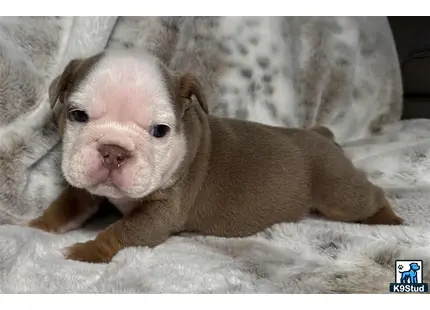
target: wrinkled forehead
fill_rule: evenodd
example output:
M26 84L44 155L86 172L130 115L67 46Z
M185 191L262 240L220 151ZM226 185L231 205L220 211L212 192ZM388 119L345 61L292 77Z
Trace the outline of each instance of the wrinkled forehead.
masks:
M79 108L83 108L96 118L108 115L118 121L135 122L142 126L149 126L155 123L165 123L174 125L176 121L174 107L172 103L172 95L169 90L167 78L156 59L150 54L131 55L116 53L111 53L102 58L94 67L89 70L88 74L68 100Z

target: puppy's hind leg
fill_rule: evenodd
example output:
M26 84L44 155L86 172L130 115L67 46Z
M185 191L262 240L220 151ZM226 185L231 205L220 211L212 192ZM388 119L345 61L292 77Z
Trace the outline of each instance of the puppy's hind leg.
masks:
M397 216L391 207L387 199L384 197L382 202L381 205L382 206L376 213L369 217L363 220L359 221L359 223L373 225L383 224L390 225L401 225L405 222L404 221L403 219Z
M321 203L317 208L319 212L330 219L340 221L353 222L372 225L399 225L403 224L403 220L395 214L382 189L369 181L364 172L355 169L351 163L346 163L341 169L335 169L326 173L323 179L318 182L318 187L315 191Z

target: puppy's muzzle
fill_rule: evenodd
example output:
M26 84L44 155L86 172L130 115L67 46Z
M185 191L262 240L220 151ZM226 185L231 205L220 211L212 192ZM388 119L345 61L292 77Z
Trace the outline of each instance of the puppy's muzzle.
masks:
M130 152L121 147L117 145L109 144L104 144L100 146L99 145L98 150L101 156L103 165L111 171L117 169L123 165L131 155Z

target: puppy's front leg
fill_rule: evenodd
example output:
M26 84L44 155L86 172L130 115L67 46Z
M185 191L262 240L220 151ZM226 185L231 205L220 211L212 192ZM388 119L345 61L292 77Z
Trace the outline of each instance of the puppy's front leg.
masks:
M58 233L63 233L78 228L95 213L96 213L103 198L93 196L85 190L79 189L72 187L67 187L62 193L44 212L41 216L29 222L28 226L49 232Z
M131 213L120 220L110 225L93 240L88 241L84 243L77 243L66 249L65 255L67 259L75 260L84 262L101 263L108 263L121 250L127 247L138 246L145 246L154 247L165 241L172 235L180 231L183 225L183 215L178 207L166 200L150 202L149 204L140 206Z

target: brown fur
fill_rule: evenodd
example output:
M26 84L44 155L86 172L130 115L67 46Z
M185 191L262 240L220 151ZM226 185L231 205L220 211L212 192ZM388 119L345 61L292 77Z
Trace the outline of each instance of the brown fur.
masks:
M48 90L51 107L54 110L60 133L63 134L68 110L66 98L84 80L93 66L100 60L104 53L99 53L88 58L80 59L74 59L70 61L63 71L63 73L54 79L51 83ZM59 107L55 107L58 101L61 105Z
M67 255L69 259L91 262L109 262L116 253L125 247L136 246L156 246L175 234L189 232L225 237L245 237L256 233L276 223L297 221L316 211L331 220L360 223L397 225L403 222L393 211L382 190L367 179L364 173L356 169L340 148L335 145L333 133L326 127L316 127L309 130L280 128L240 120L219 118L208 114L205 98L197 80L190 75L176 76L163 67L164 74L168 77L168 85L181 128L186 133L188 152L178 173L178 181L169 188L157 191L146 197L142 197L140 205L130 213L108 227L93 240L71 246ZM30 226L56 232L61 225L72 219L90 204L85 190L69 188L54 202L42 216L32 222ZM53 98L60 98L64 104L70 87L82 73L71 74L67 73L60 78L62 87L56 86Z
M101 203L102 197L95 197L83 190L71 187L67 187L63 192L50 206L42 215L42 216L33 220L29 224L31 227L38 228L42 230L54 233L59 233L61 228L67 225L67 224L81 216L88 208Z

